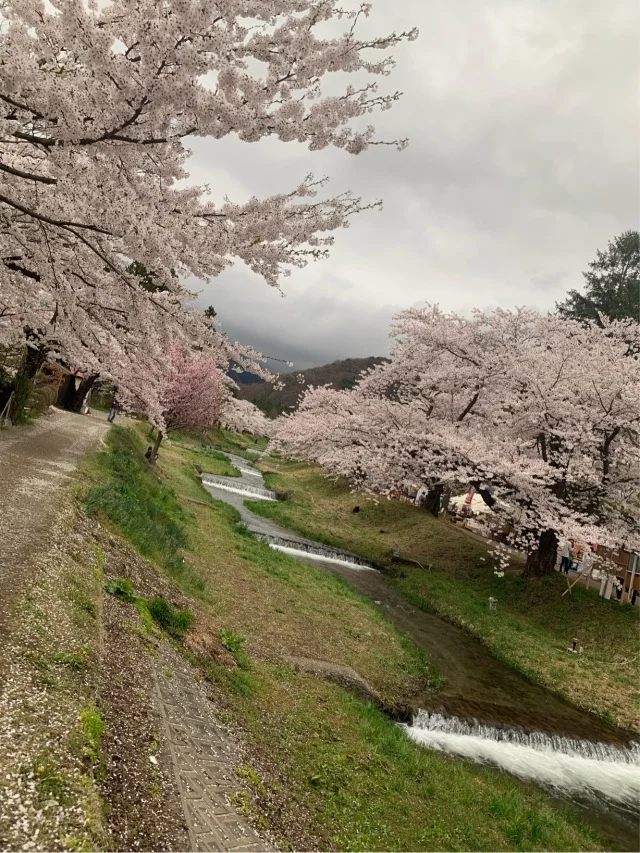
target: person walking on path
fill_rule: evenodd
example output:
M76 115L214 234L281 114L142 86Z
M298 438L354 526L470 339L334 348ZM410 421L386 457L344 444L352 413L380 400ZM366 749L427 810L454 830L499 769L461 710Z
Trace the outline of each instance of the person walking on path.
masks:
M114 397L111 403L111 408L108 417L108 422L113 422L119 409L121 404L118 399Z

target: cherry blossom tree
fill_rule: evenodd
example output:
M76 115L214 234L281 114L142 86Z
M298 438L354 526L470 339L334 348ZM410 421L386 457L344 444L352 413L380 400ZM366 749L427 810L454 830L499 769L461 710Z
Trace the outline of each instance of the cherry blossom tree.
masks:
M249 433L256 436L270 436L274 422L266 417L262 411L249 401L232 398L225 405L220 421L222 426L228 430L239 433Z
M180 345L174 344L169 351L165 380L159 396L159 404L162 414L162 422L158 425L158 433L153 451L155 457L165 432L200 432L218 425L225 405L230 395L230 381L213 358L203 354L193 356L184 351Z
M212 199L208 187L186 186L190 138L220 139L231 134L248 143L270 137L307 144L312 152L333 145L355 155L372 145L405 143L375 139L373 128L358 121L367 114L393 106L399 92L377 93L375 78L388 76L394 66L388 50L417 34L413 31L359 39L359 23L371 12L368 2L349 12L335 0L169 0L114 0L104 3L64 0L6 0L2 4L0 116L0 343L27 342L32 348L52 352L85 372L98 373L148 405L162 380L162 362L170 340L222 354L226 346L207 318L189 306L192 295L181 282L188 276L211 280L238 259L274 287L295 268L327 255L335 230L347 226L352 215L373 206L347 192L323 198L324 181L309 177L271 197L240 202ZM357 75L358 82L327 94L322 81L337 72ZM139 263L152 277L153 288L144 288L134 273ZM253 357L237 350L241 364Z
M640 490L640 360L628 343L640 340L640 325L629 320L585 325L528 310L475 312L470 320L429 307L402 312L392 327L392 360L366 373L353 391L336 392L326 388L307 391L296 414L281 419L275 438L289 453L317 461L333 474L345 476L356 486L380 493L423 486L474 485L498 515L509 504L516 519L512 543L528 552L527 573L542 574L552 570L559 536L613 547L640 548L640 532L637 521Z

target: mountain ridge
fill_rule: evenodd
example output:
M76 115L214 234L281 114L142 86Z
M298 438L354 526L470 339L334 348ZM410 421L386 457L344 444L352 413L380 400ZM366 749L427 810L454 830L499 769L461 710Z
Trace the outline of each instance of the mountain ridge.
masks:
M280 390L275 390L272 383L248 378L245 374L235 374L234 379L238 384L237 398L250 400L268 416L275 417L281 413L295 410L300 394L311 385L316 386L329 385L338 390L342 390L353 387L361 372L389 360L383 357L370 356L362 358L350 358L338 360L331 363L281 375L280 380L284 387Z

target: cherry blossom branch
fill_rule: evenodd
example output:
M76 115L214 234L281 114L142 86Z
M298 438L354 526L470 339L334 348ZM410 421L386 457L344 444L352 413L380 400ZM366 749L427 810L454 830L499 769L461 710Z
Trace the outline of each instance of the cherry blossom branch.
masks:
M22 178L46 184L53 185L57 185L57 179L51 177L39 175L17 169L1 162L0 163L0 171Z

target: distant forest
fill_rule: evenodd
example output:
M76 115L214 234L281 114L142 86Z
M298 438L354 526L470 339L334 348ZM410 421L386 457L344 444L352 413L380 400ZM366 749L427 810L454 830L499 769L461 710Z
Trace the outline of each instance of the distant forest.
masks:
M348 389L353 387L362 372L387 360L381 357L369 357L365 358L352 358L341 360L325 365L281 375L284 386L281 391L275 390L272 383L266 383L253 374L231 374L239 386L238 397L252 402L270 417L275 417L282 413L295 410L301 393L310 385L321 386L329 384L336 389Z

